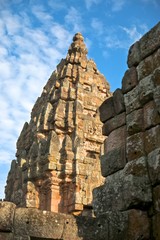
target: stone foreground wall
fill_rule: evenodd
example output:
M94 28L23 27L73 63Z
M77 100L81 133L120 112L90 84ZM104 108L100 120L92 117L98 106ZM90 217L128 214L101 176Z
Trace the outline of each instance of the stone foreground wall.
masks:
M59 240L111 240L122 240L145 239L140 237L142 233L146 236L145 232L148 230L148 224L145 217L142 212L137 213L135 210L131 210L126 213L112 212L108 213L96 218L68 215L66 214L54 213L50 211L44 211L36 209L30 208L16 208L15 204L8 202L0 202L0 240Z
M104 185L94 189L94 207L96 215L99 216L111 210L124 212L133 209L137 215L143 216L148 227L146 234L139 238L134 239L160 239L160 230L157 228L160 220L160 22L129 49L128 64L129 68L124 75L122 82L122 89L117 89L111 98L105 100L100 107L100 117L103 124L103 134L107 137L104 143L104 155L101 156L101 164L102 174L106 179Z

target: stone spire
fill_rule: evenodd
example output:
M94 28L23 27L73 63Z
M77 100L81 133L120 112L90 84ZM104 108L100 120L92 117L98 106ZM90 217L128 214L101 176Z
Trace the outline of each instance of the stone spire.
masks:
M78 63L82 61L82 60L85 61L87 60L87 56L86 56L88 52L88 51L84 42L84 39L81 33L77 33L73 38L73 41L71 45L70 46L69 51L68 49L67 61L74 63Z
M106 97L110 96L109 85L103 75L99 73L93 60L87 60L87 50L81 34L77 33L74 37L68 52L66 59L62 59L57 68L52 74L44 88L42 94L37 100L32 110L30 122L25 124L23 129L17 142L17 151L16 155L17 159L12 162L11 169L8 175L6 190L6 200L15 202L18 206L32 207L59 212L63 212L68 213L89 211L92 206L92 190L103 182L101 175L99 160L99 155L101 146L104 139L101 132L102 125L100 121L97 109Z

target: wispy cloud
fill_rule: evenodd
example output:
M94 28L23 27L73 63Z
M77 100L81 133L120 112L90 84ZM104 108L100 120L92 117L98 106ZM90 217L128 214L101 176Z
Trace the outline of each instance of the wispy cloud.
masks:
M100 35L104 33L104 31L103 22L96 18L93 18L91 22L91 26L95 31L98 35Z
M76 33L76 32L80 32L83 31L82 19L81 15L77 9L73 7L70 7L66 16L65 17L65 21L67 25L71 26L72 30Z
M92 6L92 5L96 4L96 5L100 3L102 1L100 0L85 0L86 8L89 10Z
M138 27L142 29L138 30L139 29L135 26L133 26L129 28L123 26L123 27L120 28L128 35L128 39L129 38L131 43L133 43L141 38L144 33L145 30L146 32L147 26L143 24Z
M160 4L159 0L140 0L144 3L145 3L153 5L155 7L156 7L160 6Z
M111 0L112 10L112 11L116 12L122 10L122 9L126 2L126 0L117 0L119 1L115 0Z
M109 51L111 49L115 50L116 49L122 49L126 51L127 52L130 46L135 42L140 39L143 35L148 29L147 25L145 24L141 24L137 26L135 25L129 27L123 26L118 26L118 28L108 28L108 30L103 39L104 39L104 48L103 55L106 59L107 58L110 56Z

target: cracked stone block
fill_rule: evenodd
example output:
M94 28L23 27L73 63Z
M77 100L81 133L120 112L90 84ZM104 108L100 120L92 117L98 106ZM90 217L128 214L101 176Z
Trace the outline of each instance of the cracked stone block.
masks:
M157 68L153 73L152 79L155 86L159 86L160 84L160 68Z
M123 146L125 146L126 140L126 126L122 126L122 127L116 129L109 134L108 138L105 139L104 144L104 153L106 153L106 154L111 151L115 149L119 148Z
M139 132L141 133L137 133L128 137L127 136L126 143L126 157L128 161L132 161L132 160L136 159L145 155L144 148L144 139L143 132Z
M123 113L121 113L110 119L105 122L102 128L102 131L103 135L107 136L114 130L120 127L125 125L126 121L126 115L124 111Z
M159 226L160 220L160 213L158 213L152 217L152 224L153 228L152 226L153 235L153 239L155 240L159 240L160 238L160 230Z
M152 55L150 56L149 56L139 63L138 67L137 65L138 80L139 81L144 78L151 74L153 70L153 59Z
M141 60L140 49L140 44L138 40L137 42L136 42L131 46L129 50L128 55L127 63L129 68L133 66L137 66Z
M96 215L98 216L110 210L110 209L115 210L122 211L126 210L130 208L144 208L148 206L152 201L152 194L150 182L147 169L146 160L144 156L140 158L135 160L127 163L124 169L117 172L111 175L106 178L106 182L101 186L93 190L93 207Z
M126 71L122 80L122 92L125 93L129 92L131 90L135 87L136 87L138 83L138 79L137 70L135 67L132 67Z
M157 212L155 213L160 213L160 185L159 185L153 188L153 202L154 210Z
M144 134L144 147L145 151L147 154L151 152L157 148L159 148L160 144L160 125L157 125L157 126L145 131Z
M158 183L160 183L160 148L156 148L156 149L149 153L148 156L147 160L148 162L148 169L150 178L152 185L154 185Z
M126 161L125 147L123 146L124 147L117 148L109 152L108 152L100 157L101 167L102 176L105 177L106 177L120 170L125 167Z
M125 111L124 98L123 94L121 89L116 89L114 93L113 92L113 97L114 109L116 114L119 114Z
M13 221L16 205L14 203L3 201L1 201L0 204L0 231L8 232L12 232L13 230Z
M143 109L137 109L139 110L135 110L127 115L126 117L126 121L127 131L129 135L133 135L134 134L142 131L143 129Z
M158 50L153 53L153 69L155 69L159 67L160 67L160 47Z
M147 103L144 105L143 111L144 115L143 121L144 123L144 129L148 129L155 126L160 123L160 114L158 112L154 101L151 101Z
M100 115L100 119L103 123L109 119L115 116L115 112L114 107L113 97L109 97L111 98L106 99L101 105L99 108Z
M130 91L124 95L124 100L126 108L126 114L128 114L133 111L137 109L141 108L141 104L139 96L139 87L138 85Z
M152 80L152 76L150 75L146 77L141 80L139 84L139 97L141 104L144 104L148 102L153 99L153 92L154 88L155 88Z
M0 239L3 240L16 240L13 234L14 233L4 232L0 232ZM17 240L19 240L18 238ZM27 240L29 240L28 238Z
M19 236L23 235L27 235L35 237L44 238L46 238L61 239L62 237L64 226L64 219L63 215L54 213L47 211L41 211L37 209L27 208L17 208L15 214L15 221L14 225L15 231L15 235L19 235Z
M160 25L158 24L155 26L140 39L139 44L140 42L140 47L141 59L143 59L148 56L150 55L157 50L160 46Z

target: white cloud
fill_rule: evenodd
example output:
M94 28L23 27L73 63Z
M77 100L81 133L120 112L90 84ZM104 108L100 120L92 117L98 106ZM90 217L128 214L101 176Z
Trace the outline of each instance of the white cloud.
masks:
M104 37L105 45L107 48L118 49L124 49L128 51L128 48L135 42L140 39L147 30L147 25L143 24L141 24L138 26L135 25L130 27L122 26L117 27L119 28L112 29L108 29L107 35Z
M112 10L112 11L116 12L122 10L122 9L126 2L126 0L111 0Z
M67 7L66 2L65 2L62 0L63 1L57 0L58 1L53 0L55 1L51 0L48 0L48 5L55 10L57 10L66 9Z
M82 32L83 30L82 20L81 15L78 11L78 10L73 7L70 7L68 10L68 12L66 16L65 15L65 20L66 24L72 27L73 32Z
M102 1L100 0L85 0L86 8L89 10L92 6L93 4L97 4L96 5L100 3Z
M53 17L49 14L47 12L43 6L41 5L33 5L32 10L33 13L37 18L40 22L47 24L48 22L50 25L53 20Z
M119 36L114 35L110 36L112 35L109 35L105 37L105 44L107 48L125 48L124 45L124 43L117 37Z
M141 0L143 4L144 3L145 3L153 5L155 7L156 7L160 6L159 4L159 0Z
M143 33L139 32L136 26L133 26L129 28L125 27L121 27L123 31L127 34L129 38L132 42L132 43L138 40L142 37Z
M98 20L100 19L94 18L93 18L91 22L91 26L95 31L98 35L100 35L104 33L103 25L102 21Z

